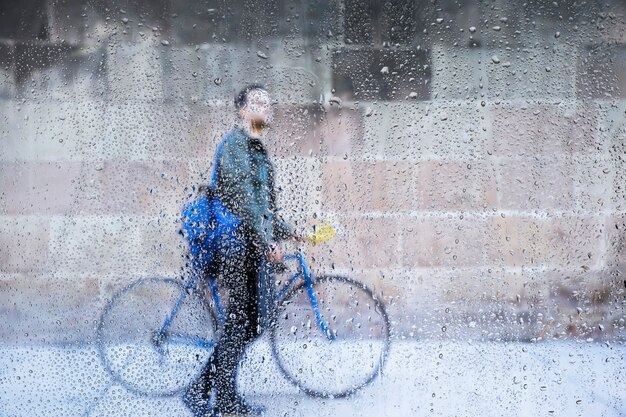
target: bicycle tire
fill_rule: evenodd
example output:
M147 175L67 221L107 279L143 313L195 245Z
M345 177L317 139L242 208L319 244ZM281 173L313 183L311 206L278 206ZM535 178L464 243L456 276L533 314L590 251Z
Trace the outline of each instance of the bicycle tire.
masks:
M335 332L338 339L332 342L325 338L316 320L315 315L311 308L306 286L303 282L291 289L279 303L275 322L270 335L273 355L280 370L286 378L308 396L322 398L346 398L371 383L382 370L389 352L390 340L390 322L384 305L367 286L360 282L344 276L321 276L316 280L313 288L317 296L321 314ZM356 377L348 377L350 365L354 365L355 357L365 358L368 368L361 366ZM323 352L334 342L333 350L340 355L337 360L331 361L328 352ZM347 296L343 311L335 310L339 301ZM351 314L347 320L336 320L336 316ZM311 378L308 374L319 369L321 375ZM299 329L302 337L295 337ZM333 379L338 386L333 387L331 383ZM302 355L309 346L308 355ZM352 351L347 359L346 350ZM377 316L372 322L371 313ZM289 332L285 332L285 327L290 326ZM310 358L315 358L316 362L311 362ZM372 348L368 355L368 348ZM359 300L364 302L359 305Z
M183 344L187 339L180 336L181 344L174 344L175 336L164 338L161 344L164 353L160 353L153 342L155 333L160 327L185 287L178 281L168 278L146 278L135 281L116 293L106 305L100 317L97 330L97 346L102 364L113 380L134 394L145 397L165 397L178 395L195 379L208 360L212 349ZM187 295L179 311L173 320L169 330L170 334L193 336L207 340L213 339L216 333L215 322L205 299L196 289L192 289Z

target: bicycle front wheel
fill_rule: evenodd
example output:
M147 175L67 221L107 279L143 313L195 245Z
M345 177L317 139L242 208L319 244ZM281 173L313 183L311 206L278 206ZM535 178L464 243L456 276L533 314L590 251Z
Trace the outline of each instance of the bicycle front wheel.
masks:
M97 331L98 348L103 365L115 381L137 395L155 397L176 395L189 385L205 365L212 351L212 345L215 333L213 320L204 297L196 289L186 290L181 283L172 279L149 278L136 281L113 296L103 311ZM163 325L168 317L173 317L164 332ZM174 306L180 301L179 308L174 312Z
M273 353L283 374L309 396L329 398L337 398L349 396L372 381L382 370L389 349L390 333L390 324L384 305L364 284L346 277L332 276L322 276L317 279L313 287L313 298L304 282L293 288L279 304L276 321L271 334ZM312 302L312 298L316 299L318 315Z

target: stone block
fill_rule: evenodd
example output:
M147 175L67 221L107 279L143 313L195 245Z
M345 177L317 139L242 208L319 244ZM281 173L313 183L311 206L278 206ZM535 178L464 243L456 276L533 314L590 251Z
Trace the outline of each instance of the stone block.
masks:
M566 210L575 207L575 199L574 176L576 171L575 158L571 157L556 156L511 158L501 159L497 167L498 207L505 209L544 209L549 208Z
M304 45L298 45L298 41L283 39L280 45L275 45L269 51L263 51L269 55L270 64L267 74L260 80L268 89L273 99L285 106L310 106L314 104L327 104L322 101L328 93L327 80L330 76L330 67L316 64L313 56L322 53L308 46L291 55L289 49L300 49ZM248 73L248 78L243 78L240 82L244 83L246 79L254 79L256 75L263 66L260 61L256 65L242 68L243 74Z
M413 100L417 98L422 100L431 99L429 81L431 77L430 60L428 52L422 49L389 49L367 48L353 49L341 48L334 51L332 58L333 78L333 86L336 90L337 94L345 100ZM416 98L409 98L411 93L415 94ZM386 66L388 71L382 71Z
M2 44L0 47L0 99L7 99L15 96L16 90L16 86L14 74L14 48L10 45Z
M361 116L360 112L345 108L314 106L281 106L276 109L274 126L268 134L267 146L275 154L281 156L303 156L359 158L363 155L363 142Z
M491 207L495 207L497 203L495 190L497 177L497 172L494 162L467 160L463 161L429 160L423 160L418 163L416 186L416 191L419 196L419 209L424 210L432 210L443 211L465 209L481 211Z
M580 52L577 56L577 79L576 88L577 96L583 99L587 99L598 98L602 99L619 98L626 98L626 46L623 44L616 44L612 46L606 45L599 47L599 45L588 44L581 48Z
M179 232L181 225L179 215L168 215L145 217L142 221L139 233L140 245L135 249L139 254L142 260L144 267L140 272L142 276L161 276L175 278L179 278L182 276L183 268L187 262L186 257L188 248L187 243L183 237Z
M523 48L521 52L512 48L484 48L483 61L487 75L485 82L485 94L496 102L503 100L513 99L550 100L574 99L576 95L576 69L577 51L576 47L562 44L548 45L544 40L538 40L531 48Z
M618 267L623 264L626 264L626 215L615 213L612 215L607 217L605 226L606 234L606 256L605 261L608 266L614 267Z
M391 103L375 106L373 116L364 118L365 128L365 148L375 155L387 158L416 160L422 158L446 158L450 159L473 158L485 156L484 145L489 142L491 135L491 114L477 105L451 101L435 101L428 103ZM382 120L378 113L382 114Z
M311 158L293 157L295 158L278 158L274 160L276 176L275 183L277 198L277 205L281 210L280 214L285 220L302 224L321 213L323 205L322 192L322 165L318 160Z
M106 52L107 48L103 45L83 45L74 45L65 50L61 49L52 53L57 55L46 64L37 64L29 63L28 66L42 66L37 70L27 74L27 78L20 83L20 96L29 100L39 101L52 100L59 102L75 102L100 100L107 95L110 90L107 81L107 65ZM32 59L31 56L39 57L47 55L47 51L31 51L27 50L21 53L29 56L28 60Z
M6 122L0 130L0 137L3 142L3 151L0 156L2 160L16 160L41 161L97 159L103 157L102 148L111 147L110 138L102 134L109 121L106 117L105 104L101 102L88 100L61 102L53 100L31 101L18 102L11 100L3 103L3 117Z
M103 213L110 214L132 213L145 214L175 214L179 212L185 196L185 187L190 186L187 164L182 161L153 161L149 162L108 160L102 163L102 169L98 173L101 191L99 198Z
M50 260L50 223L48 218L36 216L14 216L2 215L0 219L0 272L4 273L45 271L49 268Z
M109 87L109 99L114 102L137 101L160 101L164 98L163 85L163 55L161 51L165 47L156 41L148 40L137 43L118 43L110 45L107 51L107 83Z
M328 123L324 108L319 106L275 106L273 123L264 141L265 145L272 155L283 157L297 156L301 157L308 156L321 156L322 144L335 138L326 136L329 132L325 129Z
M337 216L336 222L339 223L341 231L334 239L310 248L308 252L312 257L314 265L329 266L333 269L350 268L384 270L399 264L398 252L399 248L398 220L394 218Z
M556 104L548 103L537 104L533 103L512 101L493 107L493 141L490 147L495 156L525 156L566 154L583 152L588 153L596 153L598 145L597 129L597 111L591 106L563 103Z
M481 87L486 79L485 53L482 48L471 48L466 46L456 47L450 45L436 44L431 46L432 76L432 95L438 99L444 100L462 99L481 102L480 94L485 91Z
M403 161L347 161L336 160L327 162L323 168L323 181L325 206L342 212L391 211L405 210L416 206L416 195L413 183L415 164Z
M400 230L402 251L401 256L402 265L406 267L478 267L484 265L485 255L485 246L488 236L486 232L487 221L483 217L468 215L442 215L410 217L404 215L400 221Z
M139 217L130 217L96 215L92 216L55 217L50 219L50 269L64 275L91 273L136 276L140 274L148 265L147 261L142 258L140 248L140 234L147 221Z
M593 212L611 210L614 205L616 195L618 191L616 181L619 176L619 169L615 166L614 161L600 153L596 155L577 155L573 160L573 182L575 199L574 200L574 207L585 212Z
M484 244L487 255L486 261L492 265L504 265L528 268L545 267L555 266L563 269L578 270L582 271L601 267L605 258L605 226L603 217L584 217L569 215L564 215L545 217L518 216L493 217L488 226L488 232L489 240Z
M202 48L190 46L179 46L160 49L162 60L164 97L167 101L182 102L201 102L208 99L216 102L219 97L223 100L227 99L227 89L225 85L216 85L215 80L220 79L226 74L216 74L213 65L218 64L223 68L228 68L230 63L229 56L224 54L228 48L220 45L206 45ZM213 94L207 95L210 90Z
M42 162L6 162L0 163L0 189L2 193L0 200L0 207L5 214L24 215L36 214L47 215L76 213L82 211L95 212L99 207L97 200L98 184L93 180L100 175L90 164L76 161Z

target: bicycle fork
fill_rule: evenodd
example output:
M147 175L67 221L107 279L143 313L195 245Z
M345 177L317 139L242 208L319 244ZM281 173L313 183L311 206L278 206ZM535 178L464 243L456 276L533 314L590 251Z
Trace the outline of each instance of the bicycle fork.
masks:
M314 278L310 273L303 254L299 249L296 255L300 266L300 273L303 275L307 289L307 293L318 324L322 332L330 342L335 341L336 336L322 316L316 294L313 288L315 282Z
M166 352L162 343L167 340L173 343L179 342L182 344L190 345L206 349L212 348L215 342L211 340L206 340L198 337L180 336L179 340L170 337L168 330L172 322L178 313L184 302L188 293L193 290L196 284L197 278L195 275L183 288L174 306L170 312L166 317L160 328L154 332L152 339L153 344L158 353L161 355L162 360Z

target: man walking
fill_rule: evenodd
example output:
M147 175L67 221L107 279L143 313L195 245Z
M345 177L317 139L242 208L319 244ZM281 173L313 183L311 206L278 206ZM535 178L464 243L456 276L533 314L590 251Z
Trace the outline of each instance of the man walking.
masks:
M236 95L235 102L238 118L235 128L224 137L216 152L210 196L227 210L237 225L228 236L218 236L219 253L212 257L211 271L219 271L220 284L228 289L227 309L223 333L215 347L211 357L200 377L184 394L183 400L195 416L217 416L227 414L258 414L261 410L252 407L237 393L236 380L238 366L247 346L258 336L259 320L259 289L267 297L267 288L260 287L259 274L265 261L280 262L283 257L275 243L280 240L296 236L291 228L277 214L274 180L274 167L262 142L272 115L270 96L261 85L251 84ZM209 407L212 389L215 391L214 408ZM207 268L199 262L201 257L196 255L194 266ZM238 244L223 245L230 239Z

